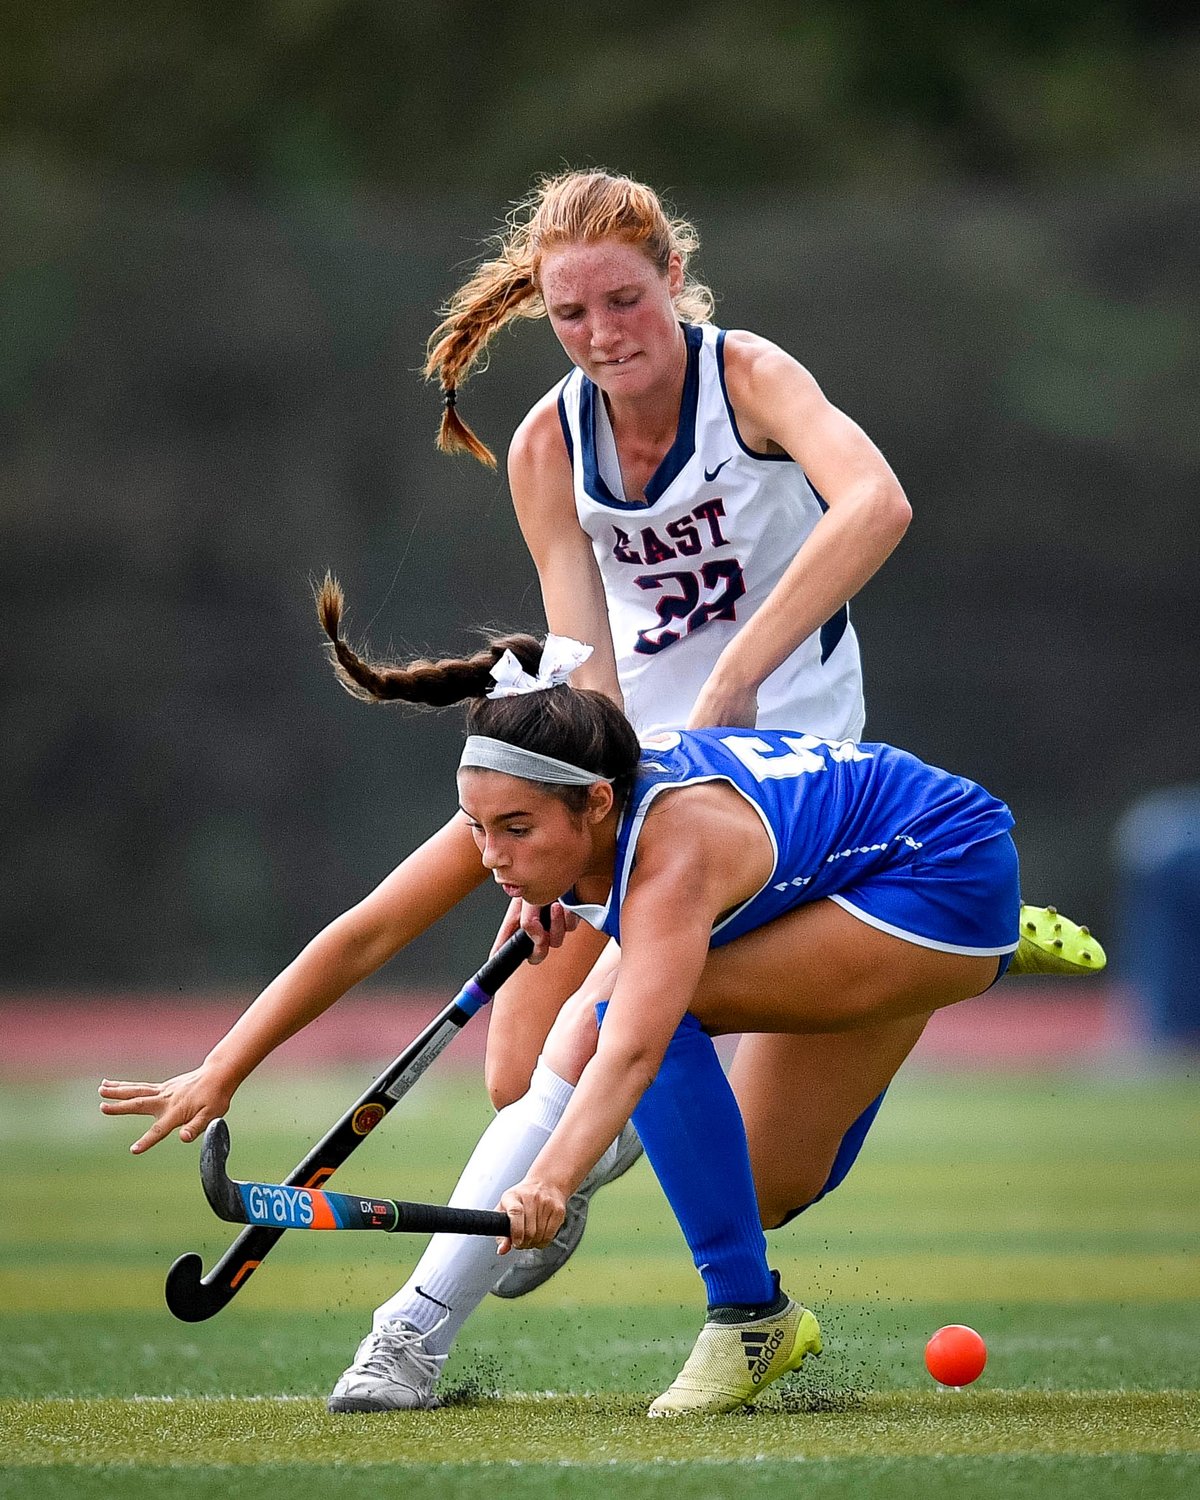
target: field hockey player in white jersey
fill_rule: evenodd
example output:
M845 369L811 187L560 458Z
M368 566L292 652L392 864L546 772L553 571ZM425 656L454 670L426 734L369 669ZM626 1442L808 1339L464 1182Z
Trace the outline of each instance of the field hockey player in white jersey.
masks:
M469 659L392 666L363 660L341 637L342 593L327 579L318 604L343 685L366 700L468 705L468 732L458 774L459 812L369 895L328 927L272 982L196 1070L160 1084L104 1083L104 1112L156 1117L132 1149L141 1152L176 1130L190 1140L227 1109L237 1087L266 1055L490 877L513 899L536 906L560 899L615 945L555 1022L525 1096L499 1112L482 1136L450 1201L457 1206L502 1208L510 1217L512 1247L537 1250L553 1241L573 1196L632 1115L703 1280L709 1308L694 1353L649 1413L724 1412L743 1405L822 1346L816 1317L781 1290L769 1267L764 1229L779 1227L838 1186L854 1162L888 1085L934 1010L988 989L1018 944L1019 897L1009 809L978 786L889 747L792 731L727 729L665 734L647 751L608 695L572 688L567 679L588 653L573 642L510 637ZM456 1334L493 1285L506 1243L445 1233L432 1239L404 1287L385 1304L329 1400L333 1411L378 1412L436 1406L436 1381ZM745 1034L727 1079L711 1040L720 1032Z
M455 293L430 341L426 374L440 382L446 404L438 442L493 464L494 456L461 418L459 391L497 331L515 318L546 317L574 369L534 406L515 433L507 458L515 512L539 575L548 628L596 645L574 681L612 697L640 733L705 726L801 727L822 738L859 738L864 726L862 673L847 604L890 555L909 523L910 505L882 453L856 423L827 399L809 371L767 338L712 326L713 294L688 271L699 240L691 224L670 214L652 188L625 177L591 169L547 178L514 211L490 255ZM486 1069L490 1095L498 1108L523 1094L548 1028L601 953L601 938L583 926L570 934L542 968L521 972L499 992L490 1025ZM620 1148L576 1198L558 1242L548 1253L521 1257L494 1289L502 1296L521 1296L554 1272L580 1240L590 1192L636 1160L636 1139L628 1131ZM1051 910L1028 909L1015 969L1054 968L1086 973L1078 930Z

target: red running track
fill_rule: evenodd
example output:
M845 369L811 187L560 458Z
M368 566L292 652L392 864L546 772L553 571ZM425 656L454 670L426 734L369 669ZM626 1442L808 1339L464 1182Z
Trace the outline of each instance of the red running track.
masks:
M210 996L113 993L85 995L0 995L0 1077L105 1075L118 1078L159 1078L195 1065L253 997L249 993ZM1118 987L1083 981L1048 982L1022 979L935 1014L913 1058L929 1067L1037 1069L1105 1066L1139 1049L1135 1009ZM449 991L375 991L349 996L279 1049L267 1065L302 1069L331 1064L363 1064L365 1072L379 1072L450 999ZM481 1016L467 1026L446 1057L460 1064L480 1065L488 1028Z

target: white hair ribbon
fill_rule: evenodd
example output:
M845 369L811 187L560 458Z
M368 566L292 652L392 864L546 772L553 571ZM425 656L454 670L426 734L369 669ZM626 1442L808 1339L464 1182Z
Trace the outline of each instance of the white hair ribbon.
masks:
M511 650L506 650L492 668L490 673L497 685L485 695L491 700L543 691L567 683L571 674L591 656L594 647L569 638L549 634L546 638L536 675L526 672Z

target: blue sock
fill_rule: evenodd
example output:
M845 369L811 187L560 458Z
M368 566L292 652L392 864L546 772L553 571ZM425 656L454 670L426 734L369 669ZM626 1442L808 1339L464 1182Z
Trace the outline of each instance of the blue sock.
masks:
M692 1015L686 1015L672 1038L658 1073L634 1111L633 1120L649 1160L680 1225L706 1288L709 1305L741 1304L751 1307L773 1303L777 1295L767 1258L742 1116L712 1041ZM596 1007L602 1024L605 1006Z

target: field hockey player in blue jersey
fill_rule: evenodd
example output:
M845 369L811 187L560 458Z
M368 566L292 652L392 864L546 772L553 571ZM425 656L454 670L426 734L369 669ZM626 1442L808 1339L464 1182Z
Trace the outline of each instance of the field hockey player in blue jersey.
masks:
M514 319L546 317L572 369L530 409L508 448L507 471L515 511L538 574L549 630L596 645L573 681L612 697L640 734L717 725L804 730L828 739L858 739L864 729L863 671L847 603L884 563L906 530L911 510L898 480L876 445L788 352L754 333L713 325L714 295L690 270L699 242L693 225L670 212L650 186L593 168L547 177L517 206L489 254L454 293L430 342L426 374L441 385L446 405L438 441L493 465L495 457L462 418L460 388L482 363L495 333ZM600 956L604 936L580 925L540 968L524 969L499 992L489 1031L486 1077L497 1108L524 1093L550 1024ZM493 1290L509 1298L530 1291L563 1263L582 1236L589 1194L637 1159L636 1135L628 1129L620 1147L577 1193L553 1247L513 1258ZM1090 971L1074 928L1051 911L1029 907L1014 970Z
M784 1224L838 1185L854 1161L887 1087L934 1010L985 991L1004 971L1018 942L1019 896L1011 813L981 788L883 744L828 740L803 731L727 728L661 734L644 747L610 696L569 685L589 651L571 641L508 637L471 658L393 667L364 660L341 637L342 593L327 579L318 606L342 684L366 700L468 705L468 737L458 773L460 811L363 901L329 926L263 993L196 1070L160 1085L105 1084L104 1112L156 1117L134 1150L144 1150L175 1130L194 1140L261 1059L490 876L521 908L556 902L610 940L585 989L561 1009L523 1097L501 1110L481 1138L450 1202L508 1212L512 1241L435 1235L402 1291L377 1310L373 1328L329 1398L333 1411L384 1411L436 1406L436 1381L454 1337L496 1280L499 1252L547 1246L561 1227L569 1200L632 1118L702 1276L709 1309L692 1356L649 1413L722 1412L743 1405L821 1346L816 1316L782 1291L769 1269L764 1231ZM723 1032L743 1035L728 1078L711 1041Z

